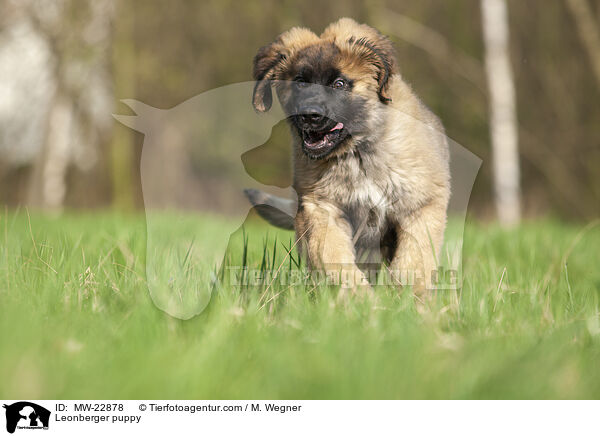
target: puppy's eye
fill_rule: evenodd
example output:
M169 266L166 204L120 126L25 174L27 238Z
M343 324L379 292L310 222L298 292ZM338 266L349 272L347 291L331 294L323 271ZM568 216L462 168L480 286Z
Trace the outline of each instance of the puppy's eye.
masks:
M346 85L346 83L343 79L339 78L333 82L333 88L337 89L341 89L342 88Z

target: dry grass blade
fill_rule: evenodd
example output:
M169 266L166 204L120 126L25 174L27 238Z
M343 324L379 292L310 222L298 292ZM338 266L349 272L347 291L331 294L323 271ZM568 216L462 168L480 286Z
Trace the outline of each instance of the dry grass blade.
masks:
M497 302L498 304L501 288L503 281L504 278L507 271L507 270L506 266L503 270L497 289L496 294L494 299L494 303L493 312L496 312Z
M280 264L271 281L259 299L259 305L267 294L278 275L282 267L289 256L291 252L305 235L312 226L308 226L306 230L301 234L287 252L284 258Z
M33 246L36 256L40 262L41 262L57 275L57 271L44 260L41 257L38 252L37 245L34 238L31 225L31 221L29 211L26 207L26 211L28 220L28 225L29 231Z

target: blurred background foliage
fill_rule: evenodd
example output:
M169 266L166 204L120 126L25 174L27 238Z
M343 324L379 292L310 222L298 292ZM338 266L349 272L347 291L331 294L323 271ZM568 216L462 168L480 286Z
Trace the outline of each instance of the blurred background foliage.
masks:
M327 24L345 15L374 26L390 37L396 46L401 72L425 103L441 118L451 138L484 160L471 198L470 211L483 218L493 218L488 106L479 0L367 1L336 0L328 2L309 0L214 1L100 0L92 2L74 0L20 1L0 0L0 83L0 166L0 204L58 209L67 208L110 207L133 210L142 207L139 166L143 136L114 121L109 114L129 112L118 100L132 97L157 108L170 108L200 93L226 84L251 80L251 61L258 48L293 26L306 26L319 33ZM552 215L575 220L588 220L600 215L600 79L596 77L566 0L509 1L510 49L517 93L523 213L527 216ZM268 177L289 180L288 153L278 152L270 157L280 162ZM272 142L287 148L285 129L277 129ZM600 4L592 1L593 21L600 27ZM253 163L251 155L243 163Z

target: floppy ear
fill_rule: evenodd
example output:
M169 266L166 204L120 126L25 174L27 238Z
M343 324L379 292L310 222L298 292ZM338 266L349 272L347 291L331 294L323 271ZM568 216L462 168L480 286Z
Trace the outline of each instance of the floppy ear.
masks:
M360 60L374 67L376 73L375 78L378 84L378 93L379 99L383 102L387 102L391 101L389 93L389 81L393 74L397 72L397 63L395 58L393 45L390 39L380 33L374 28L365 24L360 24L349 18L342 18L327 27L324 31L321 37L327 39L331 39L339 44L339 45L348 49Z
M260 112L266 112L271 108L272 100L271 81L275 79L277 67L288 57L280 38L274 42L261 48L260 48L254 59L253 76L256 81L253 94L253 105L256 110Z
M260 112L265 112L269 110L272 104L271 82L278 79L286 61L292 58L296 52L307 46L319 42L319 37L306 28L295 27L283 33L272 43L261 48L258 52L254 59L253 77L257 82L254 89L253 98L253 104L256 110Z
M393 46L389 39L376 31L375 37L364 37L357 39L351 38L347 41L361 51L365 60L376 68L377 73L375 78L378 84L378 95L381 102L386 103L391 101L391 96L389 92L390 79L392 75L396 73L397 69Z

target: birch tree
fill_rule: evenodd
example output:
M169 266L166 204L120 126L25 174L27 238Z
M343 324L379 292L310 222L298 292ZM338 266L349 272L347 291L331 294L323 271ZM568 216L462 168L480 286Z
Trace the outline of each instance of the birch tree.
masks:
M482 24L485 48L485 64L489 93L490 128L493 164L493 174L495 202L500 223L505 226L515 225L519 222L521 214L520 203L520 179L515 89L509 55L509 36L508 17L506 0L481 0Z
M0 150L8 165L14 166L27 164L31 166L26 203L31 206L60 211L63 206L67 193L67 175L70 168L75 168L82 172L89 172L98 162L102 144L106 142L111 126L112 90L109 66L113 10L113 0L99 0L85 5L72 0L53 0L49 1L23 0L5 5L4 12L10 14L0 39Z

